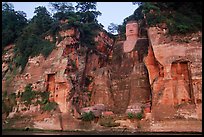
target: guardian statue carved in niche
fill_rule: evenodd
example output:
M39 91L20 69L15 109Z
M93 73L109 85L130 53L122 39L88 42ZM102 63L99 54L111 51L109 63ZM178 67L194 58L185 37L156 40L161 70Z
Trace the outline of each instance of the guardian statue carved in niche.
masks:
M181 104L181 103L190 101L190 80L188 67L187 62L174 62L172 65L172 76L174 83L175 90L174 91L175 100L174 103L177 104Z

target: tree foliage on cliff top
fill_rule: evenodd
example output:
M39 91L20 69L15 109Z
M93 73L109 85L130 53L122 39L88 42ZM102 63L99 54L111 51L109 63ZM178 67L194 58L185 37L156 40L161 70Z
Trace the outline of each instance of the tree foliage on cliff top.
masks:
M46 57L50 54L54 47L54 44L51 43L43 38L44 37L44 33L47 32L50 28L53 22L53 20L51 16L45 7L40 6L36 8L35 9L34 13L36 14L31 20L28 25L24 28L22 34L18 37L16 41L15 52L15 58L16 56L15 62L17 66L22 66L22 72L27 63L29 57L33 57L38 55L41 54L45 57Z
M56 11L53 16L48 12L46 8L42 6L36 7L34 12L35 16L30 20L25 19L26 15L24 12L17 11L19 12L14 11L12 4L7 3L3 3L4 6L2 7L3 15L2 24L3 28L2 37L2 49L9 44L14 43L15 45L15 56L14 60L17 66L21 66L23 71L27 63L29 57L33 57L41 54L46 57L50 54L54 47L56 36L59 36L59 31L61 30L68 29L73 27L78 29L80 33L80 37L79 41L81 45L92 49L96 47L96 44L94 38L97 34L97 30L102 30L102 25L98 24L97 17L102 14L98 11L96 11L96 2L78 2L75 8L68 2L52 2L51 5L53 11ZM45 40L44 37L50 35L54 37L54 43L49 43L51 42ZM65 20L67 19L69 23L61 24L60 23L61 20Z
M147 24L150 28L150 26L155 26L161 23L166 23L169 30L169 34L184 34L198 31L202 29L202 1L197 1L193 2L133 2L134 5L138 5L139 7L135 10L133 14L124 19L123 23L119 28L119 29L121 33L125 33L125 26L128 21L133 20L140 21L144 19L144 15L146 18Z
M2 4L2 50L3 52L3 48L9 44L11 44L15 42L16 38L20 36L22 32L23 29L27 24L26 14L24 12L20 11L15 11L13 5L10 3L5 3L7 2L3 3Z

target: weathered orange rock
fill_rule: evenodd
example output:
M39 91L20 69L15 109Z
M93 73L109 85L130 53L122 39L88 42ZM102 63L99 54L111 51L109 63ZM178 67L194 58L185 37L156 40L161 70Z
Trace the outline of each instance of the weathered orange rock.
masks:
M102 111L102 116L104 116L104 117L113 115L115 114L111 111L104 111L103 113Z
M148 29L148 35L151 45L151 50L149 47L148 55L145 59L145 63L147 67L149 75L150 81L151 86L152 84L152 96L153 112L155 107L159 107L159 105L166 105L173 106L184 103L190 102L194 105L196 98L196 92L202 92L197 90L197 88L193 87L193 83L194 79L201 80L201 73L202 71L199 63L202 59L201 47L201 43L192 41L191 43L181 43L173 41L168 43L163 44L164 38L162 33L158 33L159 29L153 27ZM159 109L155 110L155 114L160 113ZM198 66L196 69L191 66ZM172 114L177 112L173 111L172 110ZM198 83L197 86L201 86ZM192 109L196 109L195 107Z
M92 105L97 104L103 104L107 107L105 108L112 108L113 106L113 99L111 95L110 88L110 81L108 76L108 72L107 68L102 68L95 71L94 80L92 93L91 98L91 103Z
M11 82L5 81L8 68L7 62L13 58L12 46L7 47L8 53L2 56L2 74L5 73L2 83L2 91L16 92L17 93L23 92L26 85L32 83L33 90L42 91L47 91L51 92L49 100L58 103L59 109L54 118L46 118L43 122L43 118L36 123L34 127L49 129L67 130L81 128L81 122L76 118L80 118L80 109L85 112L94 111L96 116L102 115L107 116L117 113L123 114L128 112L139 113L144 109L146 119L153 120L161 120L183 116L187 118L193 118L202 120L202 55L201 51L202 47L200 40L199 42L200 33L184 38L190 40L190 43L178 42L182 41L182 37L176 36L168 37L165 35L167 30L166 26L161 24L162 28L158 27L150 27L148 30L148 38L146 35L146 28L138 28L141 26L135 22L129 22L126 27L126 41L117 41L115 45L113 39L109 38L105 31L100 32L95 39L98 43L95 50L91 50L88 54L86 46L82 48L78 40L80 36L78 30L73 28L59 32L62 38L63 37L62 41L56 43L56 47L46 59L41 55L35 57L29 58L28 62L22 74L16 75ZM23 113L33 112L38 111L39 107L35 107L31 106L30 110L23 111L27 107L21 103L18 98L17 105L9 116L13 116L19 108ZM87 86L85 81L89 75L92 79ZM47 36L46 39L52 39L52 37ZM103 104L102 107L96 105ZM66 24L66 21L61 22ZM56 126L52 127L53 123Z
M95 105L88 107L82 108L81 110L81 114L86 113L90 113L88 112L92 111L95 117L100 117L101 116L103 111L105 111L105 105L103 104L95 104Z

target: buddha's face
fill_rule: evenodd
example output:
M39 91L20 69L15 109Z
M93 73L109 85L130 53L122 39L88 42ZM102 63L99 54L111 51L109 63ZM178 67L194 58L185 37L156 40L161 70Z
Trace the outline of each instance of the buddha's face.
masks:
M126 37L133 35L138 35L138 24L136 23L128 23L126 26Z

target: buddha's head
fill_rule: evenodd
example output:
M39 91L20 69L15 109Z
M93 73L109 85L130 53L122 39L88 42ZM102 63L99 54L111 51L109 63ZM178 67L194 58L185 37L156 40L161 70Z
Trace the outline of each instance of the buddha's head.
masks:
M126 28L126 40L135 39L139 38L138 37L138 23L135 21L129 21L128 23L127 21Z

